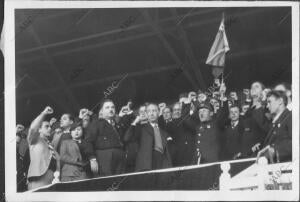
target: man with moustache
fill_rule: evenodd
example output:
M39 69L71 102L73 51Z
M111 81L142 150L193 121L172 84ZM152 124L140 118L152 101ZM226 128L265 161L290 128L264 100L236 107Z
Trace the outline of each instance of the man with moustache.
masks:
M115 118L116 114L115 106L112 100L106 99L101 102L100 106L100 110L101 118L92 122L87 129L85 138L92 148L95 157L90 157L91 169L94 174L98 173L102 176L112 175L117 174L124 172L125 160L125 153L123 149L123 144L122 139L123 129L120 124L116 124Z
M169 153L167 142L168 134L158 126L158 122L159 112L158 105L151 103L147 105L146 110L148 119L148 123L143 126L139 135L139 148L136 160L136 171L140 171L158 169L166 168L171 167L171 159Z

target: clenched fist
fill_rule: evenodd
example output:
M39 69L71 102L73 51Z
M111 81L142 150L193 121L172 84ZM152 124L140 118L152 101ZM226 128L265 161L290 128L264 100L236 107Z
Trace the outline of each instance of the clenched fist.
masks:
M53 109L51 107L47 106L42 113L46 115L51 114L53 113Z
M19 124L17 124L16 129L16 133L18 133L24 130L25 128L23 125Z
M57 120L57 119L53 117L52 119L51 117L49 124L50 122L51 127Z

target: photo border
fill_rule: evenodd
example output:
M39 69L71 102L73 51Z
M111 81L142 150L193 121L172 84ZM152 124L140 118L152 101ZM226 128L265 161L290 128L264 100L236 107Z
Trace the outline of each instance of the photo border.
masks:
M206 2L192 1L37 1L39 0L15 1L4 1L5 13L3 32L3 47L5 69L4 73L5 79L5 168L5 200L11 201L86 201L88 196L88 201L136 201L140 200L147 201L170 201L225 200L299 200L299 3L295 2L274 2L270 1L266 2L249 2L245 1L239 2L227 1L229 2L219 1ZM290 6L292 9L292 70L293 120L293 163L292 167L293 171L293 190L284 190L276 191L272 190L262 191L124 191L110 192L106 191L92 192L58 192L36 193L16 193L16 146L15 141L10 141L15 138L16 116L15 73L15 41L13 36L15 36L15 17L14 9L29 8L39 8L43 9L58 8L106 8L155 7L249 7L265 7Z

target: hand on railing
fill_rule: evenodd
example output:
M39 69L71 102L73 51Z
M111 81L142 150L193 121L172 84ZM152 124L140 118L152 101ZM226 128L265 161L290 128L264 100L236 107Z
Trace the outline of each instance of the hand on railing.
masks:
M257 162L259 157L264 156L268 159L271 164L274 163L275 154L276 154L274 147L273 147L269 145L267 146L258 152L257 157L256 163ZM277 153L278 155L278 152Z
M60 172L59 171L55 171L54 174L54 178L52 182L52 184L60 182L59 178L60 174Z

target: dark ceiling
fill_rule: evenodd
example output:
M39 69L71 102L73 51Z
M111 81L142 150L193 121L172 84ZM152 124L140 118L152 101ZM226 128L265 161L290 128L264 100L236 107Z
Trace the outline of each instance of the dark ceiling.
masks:
M57 115L66 112L77 112L81 107L96 108L97 103L108 93L107 89L118 81L122 80L117 88L108 96L115 100L118 106L123 105L130 99L139 104L146 101L169 101L177 98L179 93L186 91L201 89L206 90L212 82L211 66L204 64L217 32L223 11L226 19L225 27L231 51L226 56L225 76L228 73L226 83L229 89L240 89L248 87L253 80L263 81L268 86L280 81L291 82L291 9L286 7L248 7L246 8L157 8L141 9L137 8L89 9L49 9L43 10L17 9L15 13L16 26L15 47L16 51L17 111L17 121L27 125L47 104L54 107Z

